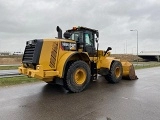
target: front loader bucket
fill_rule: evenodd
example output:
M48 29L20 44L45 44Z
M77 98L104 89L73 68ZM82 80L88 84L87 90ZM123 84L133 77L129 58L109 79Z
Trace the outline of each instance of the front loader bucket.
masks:
M123 79L131 80L135 80L138 79L138 78L135 73L135 70L133 64L127 61L121 61L121 62L123 69L123 76L122 74Z

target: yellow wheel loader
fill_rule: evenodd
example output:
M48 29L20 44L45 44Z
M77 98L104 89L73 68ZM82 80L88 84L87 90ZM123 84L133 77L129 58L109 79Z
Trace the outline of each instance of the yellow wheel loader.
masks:
M104 76L107 81L111 83L118 83L122 78L131 79L137 79L133 65L127 61L122 61L119 59L115 59L114 57L110 57L110 53L111 47L109 47L106 51L98 49L98 42L99 34L98 30L92 29L85 27L74 27L68 30L63 34L64 38L62 38L62 31L58 25L57 28L58 36L54 39L38 39L27 41L24 53L22 60L22 65L19 69L19 73L42 80L48 83L64 85L63 86L67 89L72 92L80 92L87 87L91 80L97 79L97 74Z

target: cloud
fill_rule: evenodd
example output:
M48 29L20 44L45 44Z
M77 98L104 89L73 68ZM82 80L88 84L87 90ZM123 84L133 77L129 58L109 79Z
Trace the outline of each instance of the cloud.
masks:
M92 28L99 30L100 34L100 48L105 49L109 46L113 47L113 53L124 53L124 49L126 49L126 45L128 52L131 53L136 46L136 32L131 32L130 29L137 29L139 33L139 51L141 51L145 48L156 51L160 51L159 47L160 39L159 41L160 35L158 32L160 31L160 24L159 20L160 18L159 14L160 10L160 2L157 0L141 0L137 1L133 0L99 0L101 1L94 0L90 1L82 0L70 0L66 1L62 0L16 0L8 1L4 0L0 0L0 12L1 16L0 23L0 51L16 51L23 50L25 45L26 40L38 38L54 38L57 34L55 29L58 24L64 31L73 27L74 26L84 26Z

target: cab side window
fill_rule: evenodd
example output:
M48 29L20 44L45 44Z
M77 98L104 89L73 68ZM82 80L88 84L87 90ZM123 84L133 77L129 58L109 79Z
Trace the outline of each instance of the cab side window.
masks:
M85 41L86 45L91 45L90 38L88 33L85 33Z
M94 42L93 37L91 33L86 33L84 34L85 40L85 44L87 45L94 46Z

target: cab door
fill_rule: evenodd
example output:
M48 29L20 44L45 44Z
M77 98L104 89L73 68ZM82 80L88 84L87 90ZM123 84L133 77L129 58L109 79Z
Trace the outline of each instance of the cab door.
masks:
M89 56L92 57L96 55L96 52L94 38L94 34L92 32L88 31L84 32L84 36L83 34L84 38L83 36L84 40L84 51L87 52L88 52Z

